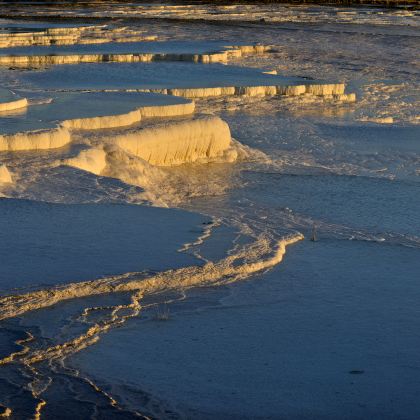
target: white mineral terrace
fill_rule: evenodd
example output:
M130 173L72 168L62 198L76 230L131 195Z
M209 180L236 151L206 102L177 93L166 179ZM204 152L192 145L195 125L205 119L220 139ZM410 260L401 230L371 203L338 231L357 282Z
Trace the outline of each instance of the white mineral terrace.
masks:
M144 31L123 27L111 27L107 25L85 25L87 26L73 27L65 26L61 27L57 26L54 27L38 28L34 30L30 27L19 28L15 31L11 28L5 32L0 32L0 48L35 46L65 45L82 44L98 44L112 42L128 42L149 41L157 39L157 36L144 33Z
M0 113L4 113L6 112L13 111L24 108L28 105L27 98L21 98L10 91L5 89L0 89Z
M357 96L353 93L345 93L346 84L342 83L312 83L298 85L292 84L288 85L258 86L235 86L219 87L197 88L152 89L139 90L139 91L165 94L188 98L203 98L225 96L235 96L258 97L282 95L287 96L295 96L308 95L321 96L326 98L344 102L354 102Z
M210 161L220 159L231 162L236 160L237 152L232 148L230 131L228 125L218 117L208 117L190 118L179 121L172 118L190 116L194 113L195 103L185 99L149 93L105 92L95 93L56 93L51 101L45 100L30 106L24 118L27 130L22 132L13 132L20 126L17 122L22 116L0 119L0 151L14 152L28 150L45 150L59 148L72 143L72 130L92 130L132 126L132 128L107 135L105 132L100 136L102 145L111 145L150 164L158 166L171 166L186 163ZM87 151L83 151L75 158L70 159L64 163L99 175L106 166L106 152L100 147ZM0 167L1 183L9 183L13 180L6 167ZM164 123L154 122L144 127L138 125L142 120L151 118L167 119Z
M67 145L71 140L70 132L64 128L57 128L53 129L41 130L24 132L13 134L0 135L0 151L10 151L37 150L45 150L58 148Z
M179 61L171 63L163 62L150 64L146 63L86 63L75 66L71 65L55 66L50 67L41 72L22 72L20 76L23 82L42 90L82 90L116 92L122 91L133 92L150 92L195 99L213 97L234 96L259 97L280 95L291 96L299 96L303 95L320 96L340 102L355 102L355 94L346 92L346 84L338 82L328 82L297 77L265 73L257 69L235 66L229 66L218 63L208 64L198 63L193 65Z
M185 121L175 122L149 127L113 137L115 144L125 151L144 160L153 165L160 166L169 166L195 162L201 159L212 159L223 156L231 147L231 137L228 124L217 117L208 117L204 118L192 119ZM233 150L229 157L232 162L236 159L236 154Z
M141 162L155 166L174 166L189 163L200 163L219 162L230 163L235 161L238 156L238 151L231 139L230 130L226 122L217 117L200 117L177 121L167 121L146 127L138 127L122 130L111 136L102 136L100 145L80 151L75 157L64 159L62 163L97 175L113 177L134 185L145 183L145 174L151 170ZM153 176L146 181L153 182Z
M120 127L138 123L144 118L163 118L190 115L194 112L194 103L184 99L166 96L141 93L96 93L76 94L68 94L56 95L52 101L29 107L25 118L10 116L6 119L0 118L0 151L44 150L62 147L71 142L71 131L75 129L84 130L91 130ZM16 118L19 118L20 126Z
M127 92L55 93L51 99L43 100L28 107L23 117L10 115L6 118L0 118L0 151L38 150L59 148L70 143L72 138L71 130L95 130L122 127L140 123L144 118L169 118L194 114L195 105L193 101L183 98L201 98L238 95L245 96L263 96L286 95L290 96L315 95L346 102L355 101L355 94L345 94L345 84L307 83L301 85L253 86L157 89L145 89L141 92ZM130 135L125 134L114 139L116 144L131 153L157 165L176 164L195 161L203 156L202 150L217 150L216 154L225 149L216 145L225 144L230 135L226 135L227 125L220 120L214 121L201 120L175 126L145 129ZM168 151L164 154L159 146L153 153L151 147L143 148L145 144L149 145L155 141L163 144ZM191 156L184 156L181 147L184 141L185 150L194 150ZM12 92L4 91L3 97L14 98ZM220 139L214 130L218 127ZM172 141L173 148L168 149Z
M26 49L18 48L0 50L0 65L11 66L35 66L69 64L105 62L127 62L180 61L199 63L226 63L232 58L239 58L246 55L255 54L263 54L270 51L273 47L264 45L245 45L229 46L217 45L205 46L177 43L150 43L150 45L132 42L124 43L111 46L84 45L77 48L48 48L42 47Z

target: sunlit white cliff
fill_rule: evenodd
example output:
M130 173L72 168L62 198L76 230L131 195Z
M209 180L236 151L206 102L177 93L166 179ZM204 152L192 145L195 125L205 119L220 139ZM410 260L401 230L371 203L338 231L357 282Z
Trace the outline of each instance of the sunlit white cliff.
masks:
M0 135L0 151L12 151L35 150L42 150L58 148L67 145L71 140L70 132L65 128L57 128L55 129L41 130L21 133Z
M124 150L154 165L164 166L195 162L201 159L208 159L220 157L229 152L231 144L231 137L228 125L218 117L208 117L159 125L138 130L121 135L115 137L115 144ZM236 159L236 153L232 151L231 161Z

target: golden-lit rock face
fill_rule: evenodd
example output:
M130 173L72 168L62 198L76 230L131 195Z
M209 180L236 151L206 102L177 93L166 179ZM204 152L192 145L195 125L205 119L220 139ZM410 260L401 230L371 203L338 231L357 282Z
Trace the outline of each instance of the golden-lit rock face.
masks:
M115 137L115 144L124 150L144 160L153 165L160 166L168 166L214 159L222 156L231 147L231 139L229 127L224 121L217 117L211 117L209 118L192 119L187 121L177 122L142 129Z
M12 134L0 135L0 151L4 151L13 152L31 150L48 150L62 147L70 143L71 139L70 132L64 128L57 128L55 129L41 130Z
M20 98L22 99L17 99L5 102L0 102L0 113L4 113L24 108L28 106L28 102L26 98Z
M12 177L6 165L0 164L0 184L7 184L12 183Z

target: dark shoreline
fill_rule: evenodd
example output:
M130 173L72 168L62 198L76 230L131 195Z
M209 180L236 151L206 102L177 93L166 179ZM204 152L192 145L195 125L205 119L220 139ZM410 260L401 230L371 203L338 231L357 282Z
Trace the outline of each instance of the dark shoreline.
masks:
M152 0L145 3L189 4L210 5L224 5L247 4L279 4L295 6L304 5L332 6L353 7L365 7L396 8L401 8L420 9L420 0L235 0L231 1L227 0L193 0L189 1L181 0L164 1ZM0 0L0 6L22 7L39 5L45 7L49 6L54 7L60 6L64 8L68 8L84 6L104 6L114 4L131 4L136 3L140 4L143 2L137 1L124 0L94 1L88 1L84 0L80 1L56 0Z

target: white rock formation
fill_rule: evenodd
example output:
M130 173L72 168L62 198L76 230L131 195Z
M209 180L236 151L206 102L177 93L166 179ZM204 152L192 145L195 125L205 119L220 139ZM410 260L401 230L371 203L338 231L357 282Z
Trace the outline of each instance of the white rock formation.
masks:
M181 116L193 114L195 110L195 104L192 100L186 103L165 105L155 106L145 106L138 109L140 113L142 118L166 118L176 116Z
M141 121L142 118L159 118L189 115L195 112L195 103L191 101L190 102L177 104L169 104L153 106L146 106L138 108L125 114L106 116L102 116L87 118L81 118L63 121L62 126L69 129L89 130L111 128L127 126Z
M0 102L0 112L4 112L15 111L13 110L24 108L28 106L28 102L26 98L22 98L7 102Z
M107 163L106 158L107 155L103 148L90 148L92 149L85 150L79 153L76 157L64 160L62 163L66 165L70 166L90 172L99 175L102 173L105 168Z
M46 28L43 30L34 32L29 30L27 32L5 33L0 33L0 48L8 48L28 46L71 45L76 44L95 44L111 42L135 42L156 40L158 36L144 34L144 31L127 27L113 28L106 25L88 25L90 26L70 27L60 27Z
M345 89L345 85L343 83L331 84L322 84L316 83L318 84L312 84L306 85L305 93L306 93L318 96L331 95L336 95L343 94Z
M122 53L93 53L74 54L70 53L66 54L50 54L40 55L32 54L28 55L6 54L0 56L0 65L17 66L40 66L49 65L72 64L92 62L141 62L164 61L182 61L200 63L226 63L233 57L238 58L250 54L262 54L270 50L271 47L267 46L258 45L256 46L246 46L224 47L217 51L206 53L150 53L144 52Z
M6 165L2 164L0 164L0 185L3 184L13 183L12 182L12 177Z
M34 150L41 150L58 148L67 145L71 140L70 132L65 127L60 127L54 129L33 131L13 134L0 135L0 151L11 151Z
M332 98L337 101L344 102L355 102L356 100L356 94L354 93L347 93L349 94L344 93L342 94L336 94L332 95Z
M184 97L189 98L204 98L208 97L229 96L235 95L235 87L205 87L201 88L183 88L167 89L165 93L176 96Z
M140 121L141 119L141 114L139 110L135 110L124 114L109 116L102 116L85 118L81 118L63 121L62 126L69 129L77 129L86 130L101 129L118 127L130 125Z
M281 86L277 86L277 94L279 95L292 96L297 96L302 95L307 92L306 91L306 86L304 85L279 85Z
M273 96L277 95L294 96L299 96L305 94L319 96L334 96L334 99L346 101L350 102L355 100L355 94L345 94L345 83L331 84L319 82L321 83L306 84L294 85L296 84L286 85L275 85L269 86L261 85L257 85L221 87L212 87L163 89L157 89L143 90L147 91L166 94L188 98L201 98L238 95L241 96Z
M139 122L143 119L152 118L165 118L177 116L185 116L194 113L195 105L193 101L183 103L143 106L124 114L73 119L64 121L56 127L33 131L21 132L10 134L0 134L0 151L11 151L34 150L51 149L61 147L71 142L71 130L91 130L111 128L127 126Z
M114 137L114 143L127 152L139 157L153 165L166 166L188 163L220 157L231 152L231 137L228 125L217 116L170 123L137 130L120 135ZM231 160L235 160L237 156L232 154Z
M379 124L393 124L394 122L394 118L391 116L387 116L383 117L363 117L359 118L359 121L376 123Z
M275 86L245 86L243 87L239 87L235 89L235 93L238 95L254 97L255 96L275 96L277 93L277 87Z

